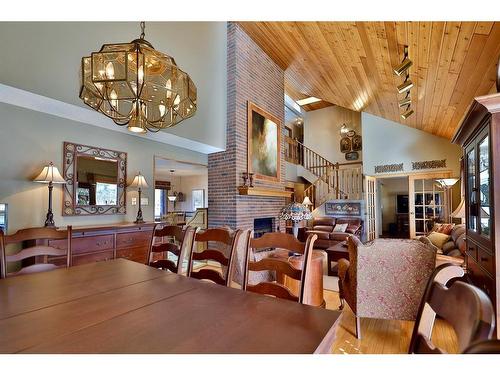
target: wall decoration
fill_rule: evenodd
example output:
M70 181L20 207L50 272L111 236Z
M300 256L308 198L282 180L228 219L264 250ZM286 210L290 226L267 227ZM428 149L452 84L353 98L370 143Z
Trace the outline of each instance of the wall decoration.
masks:
M361 203L357 202L325 202L325 214L332 216L361 216Z
M63 216L101 215L106 214L126 214L126 195L127 153L123 152L72 143L64 141L63 148L63 176L66 181L63 190ZM106 173L101 172L106 168Z
M352 142L350 138L348 137L342 137L340 141L340 151L343 153L347 153L351 151L352 147Z
M443 160L436 160L424 161L412 162L412 170L432 169L445 168L446 166L446 159L441 159Z
M403 171L403 163L398 163L400 164L393 164L381 165L375 166L374 171L376 173L382 173L399 172Z
M248 101L248 169L250 184L252 186L253 178L258 179L276 182L280 182L281 148L281 121L276 117L252 103Z
M355 161L359 159L359 153L356 151L352 151L354 152L349 152L345 154L345 159L348 161Z
M361 135L354 135L352 138L352 151L360 151L362 148L362 139Z
M348 130L347 132L347 136L350 137L354 137L356 133L354 130Z

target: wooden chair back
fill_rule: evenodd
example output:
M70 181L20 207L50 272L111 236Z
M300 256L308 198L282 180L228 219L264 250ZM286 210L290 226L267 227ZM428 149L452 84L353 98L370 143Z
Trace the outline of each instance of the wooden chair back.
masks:
M168 225L156 224L153 230L146 264L153 267L166 270L178 274L182 274L182 264L187 255L185 254L192 252L194 245L194 237L196 232L196 228L188 227L185 229L176 225ZM169 253L173 254L177 257L177 261L175 262L167 258ZM155 260L154 255L159 253L163 253L163 258Z
M473 344L464 351L463 354L500 354L500 340L496 340L495 339L491 340L481 341Z
M65 267L70 267L72 263L72 252L71 248L72 240L72 227L68 226L66 230L58 230L55 228L46 228L48 227L22 229L11 235L5 235L0 229L0 241L1 269L0 276L3 278L25 274L48 271L60 267L54 264L48 263L48 256L66 256L66 263ZM59 239L67 239L66 249L60 249L46 245L37 245L24 248L15 254L6 255L6 246L13 244L22 244L27 241L46 240L57 240ZM44 263L38 263L21 268L19 271L8 273L7 270L8 263L18 262L28 258L38 256L44 256Z
M464 270L459 266L448 264L444 264L436 268L429 281L418 312L409 348L409 353L420 353L429 354L436 353L441 354L445 352L433 345L431 338L436 314L452 325L456 333L460 352L464 351L468 347L475 342L490 339L494 329L495 321L492 303L484 292L475 286L457 280L447 287L451 280L455 280L464 276Z
M308 269L311 262L313 246L317 238L316 234L310 234L305 243L298 241L293 235L279 232L266 233L258 239L254 238L250 239L246 257L246 264L243 285L244 290L290 300L303 303L306 282L308 273ZM286 286L276 281L272 282L266 281L253 285L248 285L249 271L273 271L282 275L293 279L300 282L298 295L293 294L291 290ZM288 259L268 257L255 262L250 260L252 250L266 248L283 249L302 254L302 269L298 269L293 266Z
M187 276L202 280L209 280L224 286L230 286L233 270L233 261L235 250L236 239L241 235L241 231L237 230L233 236L229 230L222 228L214 228L195 234L195 241L198 243L206 243L207 247L200 252L192 251L188 265L188 271ZM224 271L221 272L207 268L203 268L198 271L193 271L193 264L195 260L200 261L214 261L219 263ZM223 251L213 248L217 246L229 248L227 257ZM226 268L225 273L223 265Z

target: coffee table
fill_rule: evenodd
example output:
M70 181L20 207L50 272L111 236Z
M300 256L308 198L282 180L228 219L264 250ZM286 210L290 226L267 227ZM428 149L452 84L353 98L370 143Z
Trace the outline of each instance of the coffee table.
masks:
M336 265L332 267L332 262L336 262L343 258L349 260L349 255L346 241L336 243L335 245L329 247L325 250L327 254L327 270L328 276L338 276L338 266Z

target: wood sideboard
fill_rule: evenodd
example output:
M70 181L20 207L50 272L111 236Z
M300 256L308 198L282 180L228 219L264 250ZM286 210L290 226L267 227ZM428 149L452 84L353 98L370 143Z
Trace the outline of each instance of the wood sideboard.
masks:
M123 258L144 264L146 261L152 233L155 223L151 222L140 224L129 223L101 226L79 227L73 227L72 252L72 263L74 266L88 263L108 260L118 258ZM66 240L50 240L48 245L61 249L67 249L67 244ZM65 263L65 257L49 257L48 261L57 265ZM42 245L42 242L37 242L37 245ZM42 260L37 258L36 262Z

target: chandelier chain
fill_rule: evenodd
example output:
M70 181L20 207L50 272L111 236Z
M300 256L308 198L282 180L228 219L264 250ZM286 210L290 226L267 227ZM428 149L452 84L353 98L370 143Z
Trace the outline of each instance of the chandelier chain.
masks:
M141 30L140 39L144 39L145 37L145 23L146 22L142 21L140 23Z

